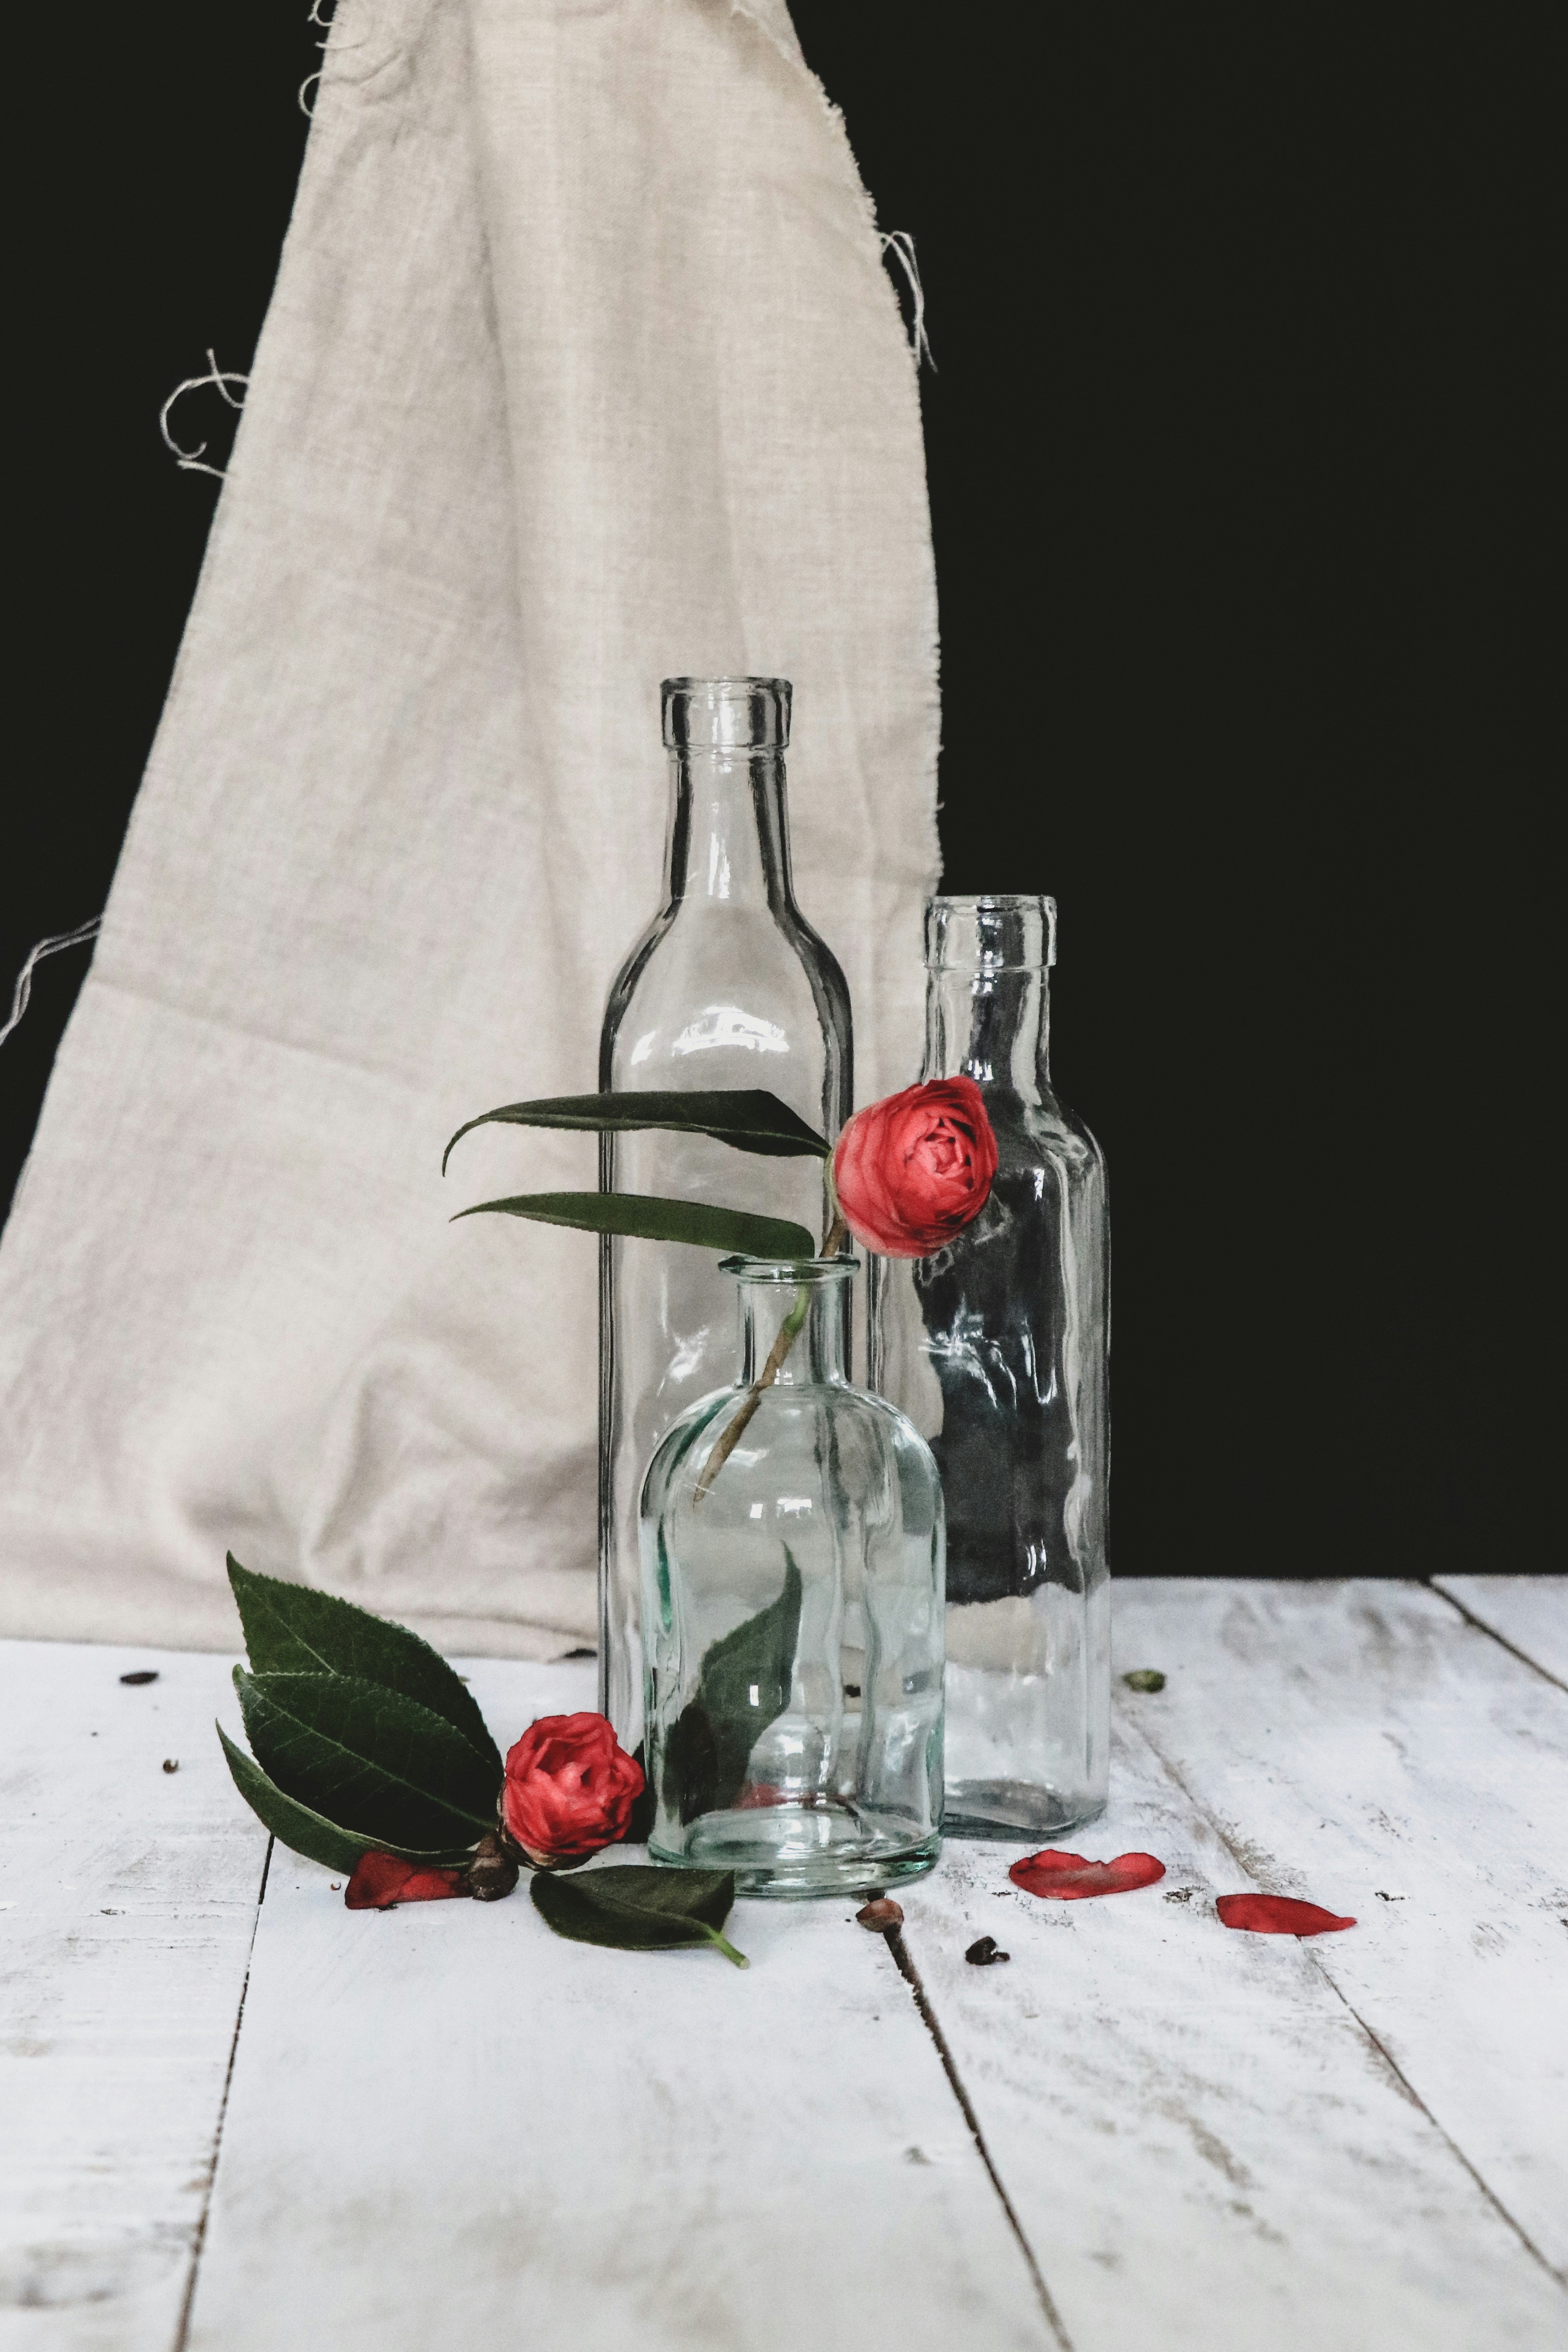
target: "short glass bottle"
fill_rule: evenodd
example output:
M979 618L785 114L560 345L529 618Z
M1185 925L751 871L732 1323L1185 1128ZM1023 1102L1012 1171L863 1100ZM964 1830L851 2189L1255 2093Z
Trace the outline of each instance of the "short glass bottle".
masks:
M922 1261L873 1259L868 1313L871 1385L907 1412L930 1443L942 1476L948 1520L945 1825L949 1835L1036 1839L1056 1834L1100 1812L1107 1798L1110 1692L1108 1552L1110 1245L1105 1163L1092 1135L1053 1093L1048 1072L1048 971L1055 960L1055 901L1037 896L942 897L927 903L927 1038L922 1080L966 1074L979 1085L996 1139L1000 1161L986 1208L947 1247Z
M734 1870L741 1892L789 1897L878 1889L930 1870L941 1848L944 1551L942 1495L932 1454L903 1414L845 1379L843 1334L853 1260L794 1264L726 1260L740 1290L741 1360L734 1385L691 1406L665 1438L649 1466L642 1496L641 1537L648 1778L657 1808L648 1849L657 1861ZM773 1362L776 1378L755 1391L757 1373Z
M853 1100L849 997L839 964L795 906L790 862L784 761L793 691L785 678L677 678L662 683L662 724L671 778L663 905L613 983L602 1030L598 1082L602 1089L767 1088L829 1139L838 1135ZM688 1246L604 1236L600 1248L600 1705L628 1753L643 1740L637 1520L643 1476L655 1447L689 1405L727 1382L733 1366L731 1292L709 1255ZM600 1188L710 1202L794 1221L818 1234L826 1227L822 1162L745 1154L710 1139L657 1130L601 1138Z

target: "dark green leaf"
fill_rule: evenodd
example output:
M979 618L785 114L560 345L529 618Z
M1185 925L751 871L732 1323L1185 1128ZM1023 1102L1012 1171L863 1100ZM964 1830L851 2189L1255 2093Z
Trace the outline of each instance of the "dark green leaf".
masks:
M726 1255L739 1254L764 1259L791 1261L813 1257L815 1246L810 1232L796 1223L694 1202L611 1192L564 1192L518 1196L476 1204L458 1215L496 1213L584 1230L697 1245Z
M685 1824L710 1811L728 1810L741 1791L756 1741L789 1705L803 1593L799 1566L785 1545L785 1577L780 1598L708 1648L701 1660L697 1694L678 1717L665 1747L663 1779L664 1802Z
M468 1742L500 1785L503 1764L475 1700L456 1673L434 1649L407 1629L324 1592L245 1570L230 1554L226 1564L239 1612L251 1668L257 1674L342 1675L399 1692L443 1718Z
M575 1940L620 1949L660 1949L710 1943L739 1967L750 1964L719 1932L734 1902L734 1880L732 1872L628 1864L604 1867L567 1879L544 1872L535 1873L531 1887L532 1902L556 1933Z
M466 1123L450 1140L443 1159L443 1174L455 1143L478 1126L500 1123L559 1129L626 1131L654 1129L707 1135L743 1151L778 1157L828 1156L828 1143L770 1091L759 1089L715 1089L685 1091L604 1092L528 1101L500 1107Z
M1122 1676L1123 1683L1134 1691L1149 1694L1158 1693L1165 1687L1166 1677L1162 1671L1151 1669L1141 1669L1125 1673Z
M380 1847L394 1843L423 1851L467 1846L493 1826L500 1780L444 1719L400 1693L342 1675L270 1674L254 1677L237 1666L234 1676L253 1751L260 1766L286 1794L331 1820L352 1822Z
M237 1788L270 1832L291 1850L348 1877L366 1850L388 1851L410 1860L437 1864L464 1860L463 1853L445 1850L427 1853L342 1828L284 1793L241 1748L236 1746L218 1725L218 1735Z

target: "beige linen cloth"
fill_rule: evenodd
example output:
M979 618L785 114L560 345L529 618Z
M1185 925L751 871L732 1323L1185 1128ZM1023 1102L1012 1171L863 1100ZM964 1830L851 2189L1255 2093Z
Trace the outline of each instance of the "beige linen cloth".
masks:
M799 898L850 979L860 1100L910 1080L919 1054L919 898L935 872L936 605L914 365L843 124L804 65L783 0L342 0L331 37L296 206L193 612L96 952L0 1253L0 1633L221 1648L238 1643L223 1559L321 1584L411 1622L447 1648L542 1657L595 1640L596 1245L592 1237L450 1213L497 1192L594 1183L594 1140L484 1130L440 1177L445 1139L475 1111L521 1096L591 1088L607 983L658 900L666 795L657 687L667 673L784 673L796 685L790 787Z

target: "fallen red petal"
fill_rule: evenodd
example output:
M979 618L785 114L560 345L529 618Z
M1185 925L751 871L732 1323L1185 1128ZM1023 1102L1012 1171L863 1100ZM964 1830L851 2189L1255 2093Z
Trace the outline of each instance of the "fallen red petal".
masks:
M1354 1917L1337 1916L1310 1902L1259 1894L1240 1894L1217 1897L1215 1908L1222 1923L1228 1928L1261 1934L1289 1935L1301 1937L1347 1929L1357 1924Z
M1165 1874L1165 1865L1152 1855L1138 1852L1124 1853L1108 1862L1089 1861L1077 1854L1047 1849L1017 1862L1009 1871L1010 1880L1025 1891L1039 1896L1068 1900L1082 1899L1131 1890L1155 1883Z
M345 1890L345 1905L352 1909L392 1907L400 1903L442 1899L467 1895L465 1874L459 1867L429 1867L383 1853L372 1851L361 1855Z

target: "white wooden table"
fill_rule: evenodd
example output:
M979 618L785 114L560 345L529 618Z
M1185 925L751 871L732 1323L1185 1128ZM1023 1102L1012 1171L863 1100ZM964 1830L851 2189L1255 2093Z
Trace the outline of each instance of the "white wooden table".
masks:
M710 1953L619 1954L555 1940L526 1897L349 1915L327 1872L274 1848L232 1790L211 1722L238 1729L224 1658L60 1645L0 1644L3 2048L0 2057L0 2346L47 2352L462 2352L487 2346L596 2352L1492 2352L1568 2347L1568 1583L1521 1578L1312 1585L1121 1582L1116 1591L1117 1669L1163 1668L1163 1694L1117 1693L1111 1807L1069 1844L1094 1856L1146 1848L1168 1864L1160 1886L1089 1903L1044 1903L1008 1886L1012 1848L952 1844L937 1874L904 1893L907 1946L984 2143L979 2146L910 1989L847 1903L738 1906L730 1933L752 1960L743 1974ZM592 1703L592 1667L466 1666L503 1746L536 1714ZM1361 1924L1314 1943L1225 1931L1213 1897L1250 1888L1310 1896ZM989 1932L1013 1953L1007 1966L966 1966L964 1948Z

